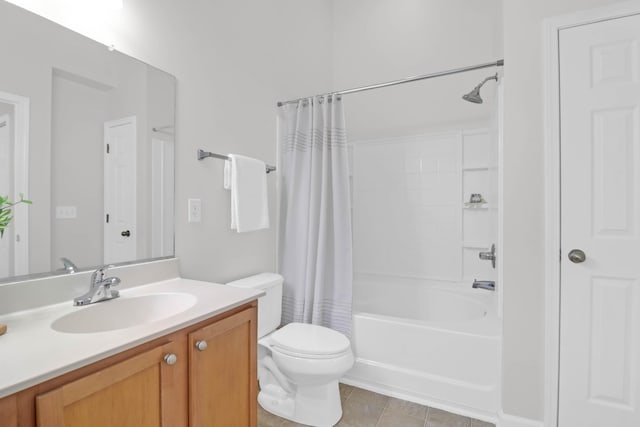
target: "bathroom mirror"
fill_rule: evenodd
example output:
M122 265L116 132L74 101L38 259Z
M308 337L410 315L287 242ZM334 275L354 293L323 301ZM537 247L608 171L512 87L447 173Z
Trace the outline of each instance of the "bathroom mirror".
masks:
M5 40L0 75L0 195L19 200L21 192L34 203L16 205L13 210L13 220L0 239L0 281L11 281L17 276L64 273L62 258L70 259L81 271L105 264L118 264L174 255L174 162L175 78L167 73L107 47L11 4L0 1L0 39Z

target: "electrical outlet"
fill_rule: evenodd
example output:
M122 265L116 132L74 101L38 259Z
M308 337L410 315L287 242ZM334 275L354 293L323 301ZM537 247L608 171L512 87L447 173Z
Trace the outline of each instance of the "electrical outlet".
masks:
M188 223L197 223L201 222L202 216L201 203L201 199L188 199Z
M57 206L56 209L56 219L73 219L77 218L77 211L75 206Z

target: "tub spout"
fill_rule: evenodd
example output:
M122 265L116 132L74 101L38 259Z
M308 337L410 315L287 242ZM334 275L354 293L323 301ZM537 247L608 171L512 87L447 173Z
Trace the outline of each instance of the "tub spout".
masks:
M474 288L478 288L493 291L495 290L495 281L479 281L474 279L474 281L472 287Z

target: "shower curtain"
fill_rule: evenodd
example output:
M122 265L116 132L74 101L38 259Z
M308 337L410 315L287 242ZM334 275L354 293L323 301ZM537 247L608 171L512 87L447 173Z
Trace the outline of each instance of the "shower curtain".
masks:
M352 249L351 216L347 145L343 106L339 95L303 99L296 104L286 104L280 107L278 113L278 125L280 160L280 216L278 248L279 252L279 270L284 278L282 323L299 322L317 324L337 330L349 336L351 328L352 284Z

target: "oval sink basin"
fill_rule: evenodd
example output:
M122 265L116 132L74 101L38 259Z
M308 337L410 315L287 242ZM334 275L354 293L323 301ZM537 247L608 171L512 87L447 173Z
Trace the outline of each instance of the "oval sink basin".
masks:
M159 321L188 310L196 303L197 299L194 295L183 293L158 293L139 296L128 297L124 296L113 300L100 302L88 307L81 308L54 321L51 326L56 331L66 333L95 333L123 329Z

